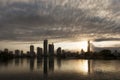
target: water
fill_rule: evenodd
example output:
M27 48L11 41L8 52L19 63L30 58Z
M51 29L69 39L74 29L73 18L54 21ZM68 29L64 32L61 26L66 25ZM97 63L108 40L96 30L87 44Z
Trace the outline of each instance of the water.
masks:
M0 62L0 80L120 80L120 68L119 60L90 60L74 59L75 60L66 59L62 60L64 59L50 58L45 58L43 59L14 59L8 62Z

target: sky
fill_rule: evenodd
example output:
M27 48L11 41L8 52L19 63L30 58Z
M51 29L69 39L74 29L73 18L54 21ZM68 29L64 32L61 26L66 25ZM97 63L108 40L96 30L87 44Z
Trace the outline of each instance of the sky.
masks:
M24 42L41 41L45 39L49 39L55 42L71 41L71 42L83 40L92 40L97 42L104 41L120 41L120 5L120 0L0 0L0 43L13 42ZM9 45L1 45L0 47L6 47Z

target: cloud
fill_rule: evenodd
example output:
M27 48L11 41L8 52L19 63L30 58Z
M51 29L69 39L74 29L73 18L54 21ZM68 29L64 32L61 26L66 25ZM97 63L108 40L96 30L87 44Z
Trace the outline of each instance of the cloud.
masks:
M93 40L97 42L106 41L120 41L120 38L102 38L104 39L101 38L99 39L98 39Z
M0 11L0 40L18 40L22 41L26 40L40 40L45 38L56 39L76 39L84 37L95 38L110 38L114 38L119 37L120 25L119 20L120 22L120 9L119 5L120 1L118 0L33 0L6 0L1 0ZM109 36L106 35L110 34L109 35Z

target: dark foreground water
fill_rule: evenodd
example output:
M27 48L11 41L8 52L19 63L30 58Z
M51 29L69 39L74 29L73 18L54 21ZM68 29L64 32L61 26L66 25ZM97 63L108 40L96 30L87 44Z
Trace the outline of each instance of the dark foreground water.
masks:
M43 59L15 59L8 62L0 62L0 80L120 80L120 61L118 60L83 60L79 59L69 60L63 60L55 58L45 58Z

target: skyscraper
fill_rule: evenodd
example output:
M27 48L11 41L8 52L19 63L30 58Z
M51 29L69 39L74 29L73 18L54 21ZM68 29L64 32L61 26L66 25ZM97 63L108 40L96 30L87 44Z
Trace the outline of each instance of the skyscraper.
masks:
M41 57L42 55L42 48L38 47L37 48L37 57Z
M54 55L54 44L52 43L53 44L49 44L49 55L52 56Z
M15 57L19 57L20 55L20 50L15 50Z
M57 56L60 56L62 52L61 47L60 46L57 50Z
M90 41L88 41L88 45L87 52L90 53Z
M30 57L34 57L35 56L34 47L32 44L30 47Z
M25 56L24 55L23 51L21 49L21 57Z
M44 48L44 56L48 56L47 55L48 50L47 52L48 46L48 40L46 40L48 39L44 40L44 46L43 44Z
M6 47L4 50L5 53L8 53L9 51Z

